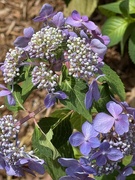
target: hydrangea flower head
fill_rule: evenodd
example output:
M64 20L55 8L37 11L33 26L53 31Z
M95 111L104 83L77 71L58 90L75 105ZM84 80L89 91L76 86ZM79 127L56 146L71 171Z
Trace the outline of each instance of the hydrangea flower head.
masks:
M128 132L129 128L129 123L128 116L125 114L123 114L123 108L118 104L112 101L111 101L106 104L107 111L108 110L110 114L111 115L102 112L97 114L93 121L93 125L95 130L102 133L106 133L110 131L110 129L114 126L115 128L115 132L116 130L117 134L121 135L125 133L126 132Z
M98 132L96 132L91 124L87 121L82 125L82 133L80 132L76 132L71 135L69 139L70 144L75 147L79 146L80 148L80 152L84 155L88 155L90 153L91 149L91 148L95 148L99 146L100 144L100 142L96 136L98 135Z

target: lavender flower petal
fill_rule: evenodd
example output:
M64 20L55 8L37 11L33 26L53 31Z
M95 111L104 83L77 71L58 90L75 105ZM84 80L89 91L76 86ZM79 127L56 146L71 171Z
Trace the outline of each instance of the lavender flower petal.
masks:
M70 144L75 147L80 146L84 141L84 135L83 137L82 133L78 132L76 132L72 134L69 139Z
M123 155L121 151L117 149L113 148L110 148L110 149L107 154L108 159L112 160L113 161L117 161L123 158Z
M97 114L93 121L93 125L95 130L102 133L106 133L109 132L109 131L112 127L114 123L114 118L111 116L104 113L101 113Z
M114 118L118 118L118 116L122 111L122 107L118 104L114 103L116 102L111 101L106 104L107 109Z

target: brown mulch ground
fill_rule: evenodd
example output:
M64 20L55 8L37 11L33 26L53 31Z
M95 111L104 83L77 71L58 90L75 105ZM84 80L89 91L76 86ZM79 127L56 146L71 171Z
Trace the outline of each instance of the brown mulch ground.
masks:
M44 3L48 3L54 6L55 9L59 11L63 11L64 6L64 2L61 0L0 0L0 62L4 61L5 55L9 48L13 48L13 43L17 36L23 35L23 29L27 27L32 26L37 31L40 25L41 24L32 22L33 18L38 15L40 9ZM125 86L126 92L126 100L131 106L135 107L135 65L132 64L126 52L124 56L125 57L121 57L119 47L109 48L106 55L105 60L110 67L116 71L121 78ZM29 111L34 111L39 105L44 104L42 100L46 94L43 90L39 92L34 92L29 98L25 104L26 109ZM31 138L33 131L33 120L31 120L23 126L20 133L21 139L21 143L26 145L28 150L32 149L31 148L31 143L27 140ZM26 178L15 178L16 180L20 179L22 180L26 179L31 180L31 179L35 180L42 179L47 180L51 180L45 173L45 176L39 176L33 179L33 176L27 175ZM12 177L6 177L4 173L0 171L0 180L8 180L15 179ZM42 115L49 116L50 110L48 111L42 111ZM102 16L98 14L98 15L95 19L101 20ZM23 112L19 117L24 117L28 114ZM3 110L3 114L7 114L5 107ZM3 100L1 97L0 106L3 102ZM36 118L39 119L41 115L37 115ZM2 82L2 78L0 75L0 83ZM25 137L24 135L25 132Z

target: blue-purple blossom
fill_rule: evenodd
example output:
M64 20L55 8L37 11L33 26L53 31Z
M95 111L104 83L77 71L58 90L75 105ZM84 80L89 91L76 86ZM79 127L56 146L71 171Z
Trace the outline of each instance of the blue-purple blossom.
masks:
M75 27L84 27L84 26L90 30L94 30L98 27L91 21L90 22L87 16L82 16L75 10L74 10L71 15L71 16L66 19L66 24L68 24Z
M78 161L72 158L59 158L58 161L63 167L67 167L66 170L66 172L67 176L61 177L60 180L67 180L65 179L69 180L67 179L73 180L71 179L76 180L77 180L78 177L78 180L87 180L87 179L90 173L91 174L96 174L96 170L89 165L89 161L88 160L84 158L80 158ZM90 180L92 180L91 178Z
M24 36L20 36L16 38L15 42L14 40L14 45L17 47L25 48L28 44L31 38L34 33L34 29L31 27L27 27L29 28L25 28L23 32Z
M64 16L62 12L58 12L57 14L53 16L52 21L49 23L54 23L52 24L59 28L63 26L65 24L65 20Z
M70 144L75 147L79 146L80 150L80 152L84 155L88 155L90 152L92 147L93 148L99 147L100 143L100 142L96 136L98 135L98 132L96 132L91 124L87 121L84 124L83 122L82 129L82 133L80 132L76 132L71 135L69 139Z
M113 126L115 127L115 131L120 135L124 134L124 133L129 131L129 123L128 116L125 114L123 114L123 108L118 104L112 101L111 101L107 103L106 106L107 109L111 115L107 114L102 112L97 114L93 121L93 125L96 131L103 133L106 133L110 131L110 130Z
M123 158L123 155L121 151L115 148L110 148L110 144L108 142L104 142L100 145L99 149L100 150L96 152L91 156L91 160L95 159L96 160L96 164L99 166L102 166L106 164L108 160L113 161L117 161Z
M106 44L105 46L100 40L96 39L92 39L90 44L91 48L93 51L93 52L97 53L100 58L103 59L104 56L107 50Z
M11 91L3 85L1 84L0 83L0 88L4 89L0 91L0 97L5 96L7 97L8 104L12 106L14 106L16 103L14 96L13 96Z
M94 79L89 86L89 90L87 92L85 96L85 105L86 109L89 109L91 107L94 100L97 101L98 101L100 97L100 93L98 87L97 79Z
M47 3L43 5L39 13L39 16L35 17L33 20L33 21L38 22L46 21L47 19L52 17L55 13L53 11L53 7L49 4Z
M44 100L44 105L45 103L46 108L48 108L54 105L55 104L57 99L58 99L62 100L67 99L67 95L63 92L62 91L58 91L56 92L55 92L47 94Z

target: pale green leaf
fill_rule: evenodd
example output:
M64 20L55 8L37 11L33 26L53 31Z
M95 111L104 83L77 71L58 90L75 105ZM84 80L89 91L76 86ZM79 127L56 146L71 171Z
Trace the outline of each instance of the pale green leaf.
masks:
M65 16L69 16L73 10L77 10L81 15L88 15L86 16L90 17L96 8L98 3L98 0L71 0L69 4L68 3L68 7L65 7L64 12Z
M120 17L114 16L110 18L105 22L105 23L102 28L102 32L104 35L108 35L109 36L111 41L110 42L109 46L112 46L120 42L122 39L126 29L129 24L129 22L125 19Z

